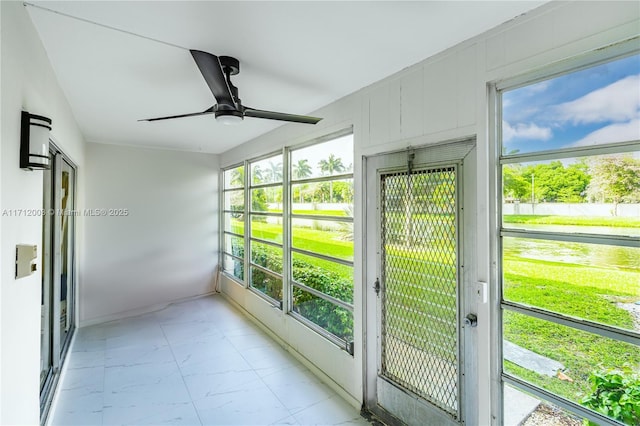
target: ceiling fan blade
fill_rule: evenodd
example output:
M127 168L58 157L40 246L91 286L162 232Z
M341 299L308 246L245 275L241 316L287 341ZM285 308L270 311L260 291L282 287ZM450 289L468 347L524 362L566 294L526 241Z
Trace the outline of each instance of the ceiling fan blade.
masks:
M260 110L248 107L244 107L244 116L249 117L260 118L267 119L301 123L308 124L317 124L323 118L290 114L270 111Z
M205 115L214 113L216 110L216 106L212 106L206 110L201 112L190 113L177 115L160 117L145 119L137 120L140 121L150 121L148 122L155 121L166 120L180 118L195 116Z
M196 50L189 50L206 82L219 105L229 106L235 109L235 99L224 75L220 61L218 57L210 53Z

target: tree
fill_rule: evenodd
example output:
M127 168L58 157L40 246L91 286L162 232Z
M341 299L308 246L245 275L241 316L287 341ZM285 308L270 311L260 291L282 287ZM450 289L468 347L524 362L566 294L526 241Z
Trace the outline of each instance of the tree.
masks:
M602 157L593 161L590 165L590 173L592 177L587 189L587 193L592 200L598 200L604 202L611 202L615 205L613 214L617 216L617 205L622 202L640 202L640 160L634 158L630 155L617 155L615 156Z
M311 176L312 172L312 168L307 159L302 159L297 161L293 166L293 175L294 179L303 179ZM304 203L303 194L303 186L306 187L306 185L300 185L299 190L299 197L300 203Z
M324 159L319 162L318 165L323 175L332 175L337 172L344 172L345 167L341 159L332 154L331 153L325 161ZM329 196L329 202L333 202L333 183L334 182L330 181Z
M297 163L293 165L293 177L296 179L303 179L308 177L312 174L312 169L307 159L302 159L297 161Z

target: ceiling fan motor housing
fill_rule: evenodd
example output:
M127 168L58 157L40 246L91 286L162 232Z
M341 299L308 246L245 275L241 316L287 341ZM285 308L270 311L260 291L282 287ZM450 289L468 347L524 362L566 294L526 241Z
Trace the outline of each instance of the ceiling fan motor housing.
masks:
M239 73L239 60L235 58L228 56L219 56L219 60L222 67L224 73L230 75L235 75Z

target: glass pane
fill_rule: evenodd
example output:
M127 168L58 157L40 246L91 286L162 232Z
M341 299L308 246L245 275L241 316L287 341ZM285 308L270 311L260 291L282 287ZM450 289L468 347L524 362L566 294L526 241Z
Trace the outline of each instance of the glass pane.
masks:
M523 153L562 148L596 145L640 139L640 129L637 112L640 101L640 54L596 66L523 87L504 92L502 96L502 124L503 154Z
M223 267L226 272L236 277L241 280L244 280L244 262L231 256L225 254L223 261Z
M541 400L538 398L512 386L505 384L504 389L503 412L503 421L504 425L520 425L524 426L545 425L583 426L583 419L546 401Z
M240 237L233 236L225 233L224 238L224 252L231 254L240 258L244 258L244 239Z
M74 208L75 178L75 171L64 159L61 163L62 168L60 181L57 185L61 185L60 192L60 198L58 207L63 214L60 220L60 250L61 262L60 281L61 285L60 294L60 352L64 350L65 344L71 335L70 333L73 326L73 312L74 308L73 304L74 296L73 255L73 242L74 216L71 212Z
M281 244L283 243L283 234L282 217L251 215L251 237Z
M275 183L282 182L283 173L282 164L282 155L280 154L275 156L251 163L251 171L252 179L251 181L253 185L262 184Z
M503 165L503 223L505 227L556 232L640 236L640 151L634 153L614 155L594 156L583 158Z
M613 401L602 401L609 396L603 393L615 387L624 388L626 383L631 384L635 377L636 388L640 380L632 370L640 364L640 347L546 321L515 312L503 311L504 346L504 371L574 402L592 408L598 405L598 401L604 405ZM628 401L631 407L637 407L640 402L640 394L629 392ZM618 370L617 378L609 377L611 369ZM627 424L637 424L638 416L636 422Z
M251 267L251 286L272 298L278 301L282 300L282 278L277 278L255 267Z
M353 135L350 134L330 141L291 151L291 156L292 180L296 180L347 173L352 173L353 169Z
M310 219L292 219L293 247L313 252L346 260L353 260L353 223Z
M530 305L556 312L631 330L640 328L640 306L636 304L640 299L640 248L516 238L504 237L503 242L504 260L503 264L504 276L504 299Z
M336 336L348 341L353 341L353 316L351 312L332 303L294 286L293 289L293 311L299 314Z
M238 190L232 190L224 192L224 210L242 212L244 209L244 189Z
M238 213L223 213L224 219L224 231L229 232L236 233L234 234L244 235L244 218L242 214Z
M235 168L224 171L224 189L235 188L239 188L244 187L244 166L240 166Z
M296 253L292 253L293 261L293 277L295 281L299 282L333 297L348 303L353 303L353 267L343 265L309 256Z
M251 211L262 212L282 213L283 206L282 199L282 186L276 186L274 187L270 187L251 190Z
M353 198L354 194L353 185L353 179L342 179L322 182L296 184L292 185L293 214L300 214L342 216L353 217Z
M251 260L253 263L275 272L282 274L282 266L283 262L282 247L276 247L252 241L251 244Z

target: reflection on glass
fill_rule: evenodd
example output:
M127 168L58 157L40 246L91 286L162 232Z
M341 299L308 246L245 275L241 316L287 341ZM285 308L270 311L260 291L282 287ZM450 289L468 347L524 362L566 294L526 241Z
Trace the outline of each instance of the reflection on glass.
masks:
M636 302L640 301L640 248L614 246L505 237L503 241L504 259L503 265L504 277L504 296L506 300L517 302L572 316L622 328L633 330L636 319L634 313L637 307Z
M564 148L605 144L640 139L640 127L638 123L637 107L640 103L640 55L635 55L504 92L502 96L502 123L503 155Z
M352 209L354 192L353 191L353 179L342 179L338 180L329 180L321 182L317 182L297 184L292 185L293 214L299 214L338 216L347 216L352 217L353 213Z
M282 248L256 242L252 240L251 245L251 260L253 263L280 274L282 273Z
M60 202L58 211L62 213L60 220L60 244L61 262L60 281L61 285L60 292L60 350L63 351L71 330L73 323L72 319L73 311L73 293L74 289L73 285L72 256L72 233L74 216L71 212L73 209L74 202L73 198L75 189L74 184L75 180L74 171L68 163L63 160L62 165L60 196Z
M293 311L297 313L336 336L347 341L353 341L353 316L351 312L347 310L297 287L293 287Z
M251 163L251 174L252 178L251 183L254 185L277 183L282 181L283 174L282 163L282 155L277 155L272 157Z
M235 258L225 253L223 261L223 267L225 271L231 274L241 280L244 280L244 264L243 260Z
M251 237L281 244L283 239L283 232L282 217L251 215Z
M232 190L224 192L224 210L238 212L242 212L244 209L244 189L238 190Z
M251 267L251 286L270 297L278 301L282 300L282 278L277 278L255 267Z
M293 247L296 248L342 259L347 260L353 260L353 223L324 220L308 219L292 219L292 233Z
M561 396L578 404L587 405L587 399L597 394L598 390L593 387L590 377L601 376L611 369L619 370L622 376L632 377L640 362L640 347L557 324L514 312L504 310L503 315L504 343L503 351L505 372ZM522 349L528 350L531 355L522 356ZM640 401L636 396L636 404Z
M353 135L351 134L345 136L326 142L295 150L291 152L291 172L292 180L298 180L353 172Z
M292 253L293 267L292 273L294 280L309 287L313 288L323 293L348 303L353 303L353 267L340 264L297 253Z
M244 166L240 166L235 168L224 171L224 189L237 188L242 188L244 185Z
M242 237L232 236L234 235L224 234L224 246L226 252L235 256L242 258L244 257L244 240Z
M240 235L244 235L244 215L237 213L223 213L224 221L224 231L234 233Z
M503 227L553 232L640 236L640 217L637 205L640 201L640 151L628 154L590 156L585 158L503 165Z

